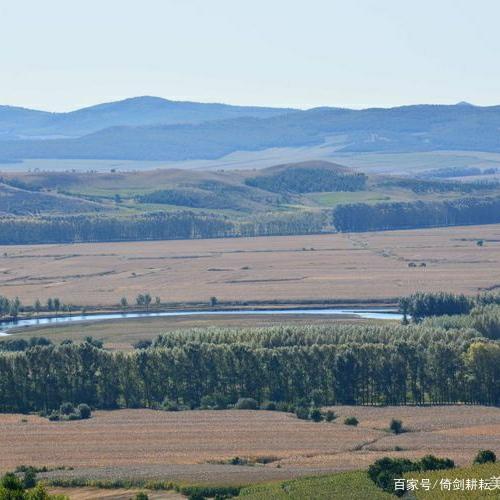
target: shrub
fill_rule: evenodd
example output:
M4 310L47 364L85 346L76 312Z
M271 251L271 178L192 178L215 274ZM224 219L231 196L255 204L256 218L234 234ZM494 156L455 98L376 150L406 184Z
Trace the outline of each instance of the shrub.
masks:
M389 426L390 431L394 433L395 434L399 434L403 432L403 425L401 420L393 419L392 419Z
M337 417L334 411L330 410L328 410L325 415L325 419L327 422L331 422L337 418Z
M73 404L69 402L65 402L60 405L59 411L60 415L69 415L75 412L75 409Z
M295 413L298 419L308 420L309 418L309 408L308 408L304 406L297 406L295 409Z
M22 492L23 486L21 481L13 472L8 472L1 478L0 483L0 488L4 488L6 490L11 491ZM14 499L17 497L13 496L12 497Z
M167 411L179 411L179 406L177 402L169 400L166 396L161 405L161 409Z
M136 494L135 499L136 500L147 500L149 499L148 495L144 492L140 492Z
M261 409L271 411L276 411L277 409L277 405L275 402L271 401L266 401L261 405Z
M420 460L415 462L407 459L384 457L374 462L368 469L368 474L371 480L379 487L385 491L396 494L398 496L403 496L405 492L400 490L394 491L394 480L403 477L403 474L414 471L423 471L449 469L454 468L454 464L453 460L446 458L438 458L431 455L427 455Z
M78 405L78 412L80 416L81 419L87 419L91 417L91 409L87 404L83 403Z
M229 404L229 400L227 396L220 394L216 394L204 396L201 399L201 408L210 409L222 410L227 408Z
M493 451L489 450L480 450L476 456L473 462L475 464L495 463L496 461L496 455Z
M282 401L280 401L276 403L276 410L279 411L286 412L295 411L295 409L289 403Z
M352 416L345 418L344 423L345 425L356 426L357 426L359 422L357 418Z
M238 495L241 488L237 486L205 486L202 485L198 486L183 486L179 488L179 492L184 495L188 496L189 499L199 500L200 499L202 500L206 498L230 498Z
M312 408L310 411L309 415L309 419L315 422L319 422L323 420L323 417L321 412L319 408Z
M54 411L50 414L49 413L48 420L51 421L58 421L60 420L60 416L58 412Z
M324 395L322 390L318 389L314 389L311 393L311 400L312 404L316 407L321 406L325 401Z
M244 410L254 410L258 409L258 404L256 400L252 398L240 398L235 405L235 409Z
M394 493L399 496L403 495L404 491L394 491L394 479L402 478L404 473L419 470L419 467L413 462L407 459L404 459L384 457L375 461L368 469L368 474L371 480L380 488L390 493Z
M139 340L133 344L134 349L147 349L152 346L152 341L150 340Z
M30 489L36 486L37 482L36 478L37 472L36 474L36 469L32 467L27 467L24 472L23 475L23 479L22 483L24 488L26 489Z
M439 458L432 455L427 455L423 457L416 463L420 470L425 471L441 470L446 469L450 469L455 467L454 461L450 459L446 458Z
M239 457L238 456L230 459L228 463L231 465L248 465L249 462L248 459Z

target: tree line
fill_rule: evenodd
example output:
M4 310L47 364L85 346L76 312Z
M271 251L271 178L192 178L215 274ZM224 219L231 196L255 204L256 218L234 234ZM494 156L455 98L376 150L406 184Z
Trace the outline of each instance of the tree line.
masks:
M13 299L0 295L0 318L6 317L16 319L20 313L28 311L38 314L42 312L55 312L56 314L60 312L66 312L70 313L76 309L75 305L63 303L59 297L49 297L44 304L38 299L30 306L24 305L21 300L17 296Z
M500 198L485 198L466 198L457 200L428 202L421 201L409 202L397 202L370 204L362 203L339 205L333 210L333 224L338 231L345 232L351 232L402 229L462 225L485 224L500 223Z
M442 316L467 315L477 307L491 305L500 305L500 294L486 293L475 296L466 296L463 294L457 294L442 292L433 293L425 292L419 292L409 296L400 298L399 301L399 310L404 316L404 322L409 315L414 322L418 322L425 318L435 316Z
M469 328L457 329L415 324L409 325L340 325L233 330L215 329L174 332L159 337L151 347L130 352L109 352L92 343L32 346L21 352L0 353L0 409L7 412L46 411L57 408L64 402L85 403L95 408L138 407L159 408L164 400L171 401L196 409L206 397L233 403L244 396L260 401L288 402L295 405L314 396L317 404L351 404L378 405L468 403L500 405L500 344L483 336L479 331ZM500 308L495 315L500 319Z
M127 241L212 238L248 236L261 236L295 234L311 234L321 232L325 224L325 214L306 211L290 214L271 214L253 218L231 220L223 216L195 213L188 211L156 212L132 216L86 215L68 216L0 217L0 244L26 244Z

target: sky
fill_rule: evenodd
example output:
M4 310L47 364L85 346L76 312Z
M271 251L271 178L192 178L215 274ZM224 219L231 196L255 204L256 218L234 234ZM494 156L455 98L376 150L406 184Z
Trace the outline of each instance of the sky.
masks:
M479 105L500 104L500 37L498 29L500 0L63 0L0 0L0 103L53 111L66 111L98 103L143 95L151 95L177 100L307 108L319 106L336 106L356 108L424 103L452 103L467 101Z

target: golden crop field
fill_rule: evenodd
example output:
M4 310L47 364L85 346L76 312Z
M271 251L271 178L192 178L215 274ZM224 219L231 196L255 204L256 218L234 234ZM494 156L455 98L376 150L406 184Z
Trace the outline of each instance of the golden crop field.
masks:
M9 470L20 464L74 467L74 470L53 472L56 476L101 479L132 478L165 479L176 481L238 484L365 468L380 456L420 457L429 453L452 458L460 465L468 465L479 449L489 448L500 454L500 409L476 406L406 407L354 407L340 406L334 408L339 417L333 423L304 421L289 413L240 410L168 412L144 410L97 411L90 420L67 422L50 422L42 417L0 414L0 449L9 451L0 455L0 471ZM224 462L237 456L252 459L267 457L272 461L266 465L230 465ZM408 432L398 435L390 434L387 430L390 418L400 418ZM359 419L359 427L344 426L344 417L353 415Z
M474 294L481 291L494 290L500 288L500 225L478 226L368 233L199 240L80 244L65 244L0 247L0 291L8 297L19 296L24 303L31 303L38 298L44 301L49 297L60 297L63 302L78 305L116 305L123 295L133 304L137 294L145 292L161 297L162 302L192 302L207 303L212 295L223 301L291 301L333 299L352 299L356 300L389 299L416 291L447 291ZM485 241L481 248L476 243L480 239Z

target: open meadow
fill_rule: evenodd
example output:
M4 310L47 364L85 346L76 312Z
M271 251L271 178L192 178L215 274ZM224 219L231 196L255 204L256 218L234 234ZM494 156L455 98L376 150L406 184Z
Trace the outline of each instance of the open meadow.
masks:
M78 342L84 341L89 336L104 342L104 348L112 350L130 350L136 342L147 340L154 340L159 334L181 330L216 328L262 328L277 327L285 325L304 326L316 325L321 326L341 323L344 324L375 323L377 320L368 320L340 315L327 318L323 315L282 315L278 314L268 315L211 315L162 317L148 317L108 320L104 321L87 321L70 324L35 326L10 330L16 339L24 339L29 340L34 337L44 337L57 344L68 339Z
M19 296L26 305L38 299L45 301L50 297L59 297L64 303L79 306L116 306L123 296L133 305L137 294L146 292L161 298L162 303L207 303L212 295L221 301L260 302L280 301L286 303L327 300L368 302L373 300L393 302L397 297L417 291L444 291L474 294L484 291L496 291L500 286L500 225L489 225L385 232L248 238L110 243L0 246L0 287L4 295L11 297ZM477 245L478 239L484 241L482 248Z
M15 414L0 415L0 448L9 451L0 455L0 471L9 470L22 463L40 466L71 467L75 469L50 472L47 477L102 479L146 479L169 480L187 483L242 484L315 475L324 473L365 469L376 459L385 456L417 458L430 453L451 458L459 465L469 465L479 449L489 448L500 454L500 409L491 407L458 405L427 407L364 407L338 406L334 408L338 418L333 422L316 423L298 419L292 414L280 412L235 410L170 412L146 410L97 411L90 420L67 422L51 422L40 417ZM401 418L407 432L397 435L389 433L387 429L391 418ZM245 458L252 462L270 462L264 465L230 465L230 460L236 457ZM343 424L345 416L356 416L360 422L357 428Z

